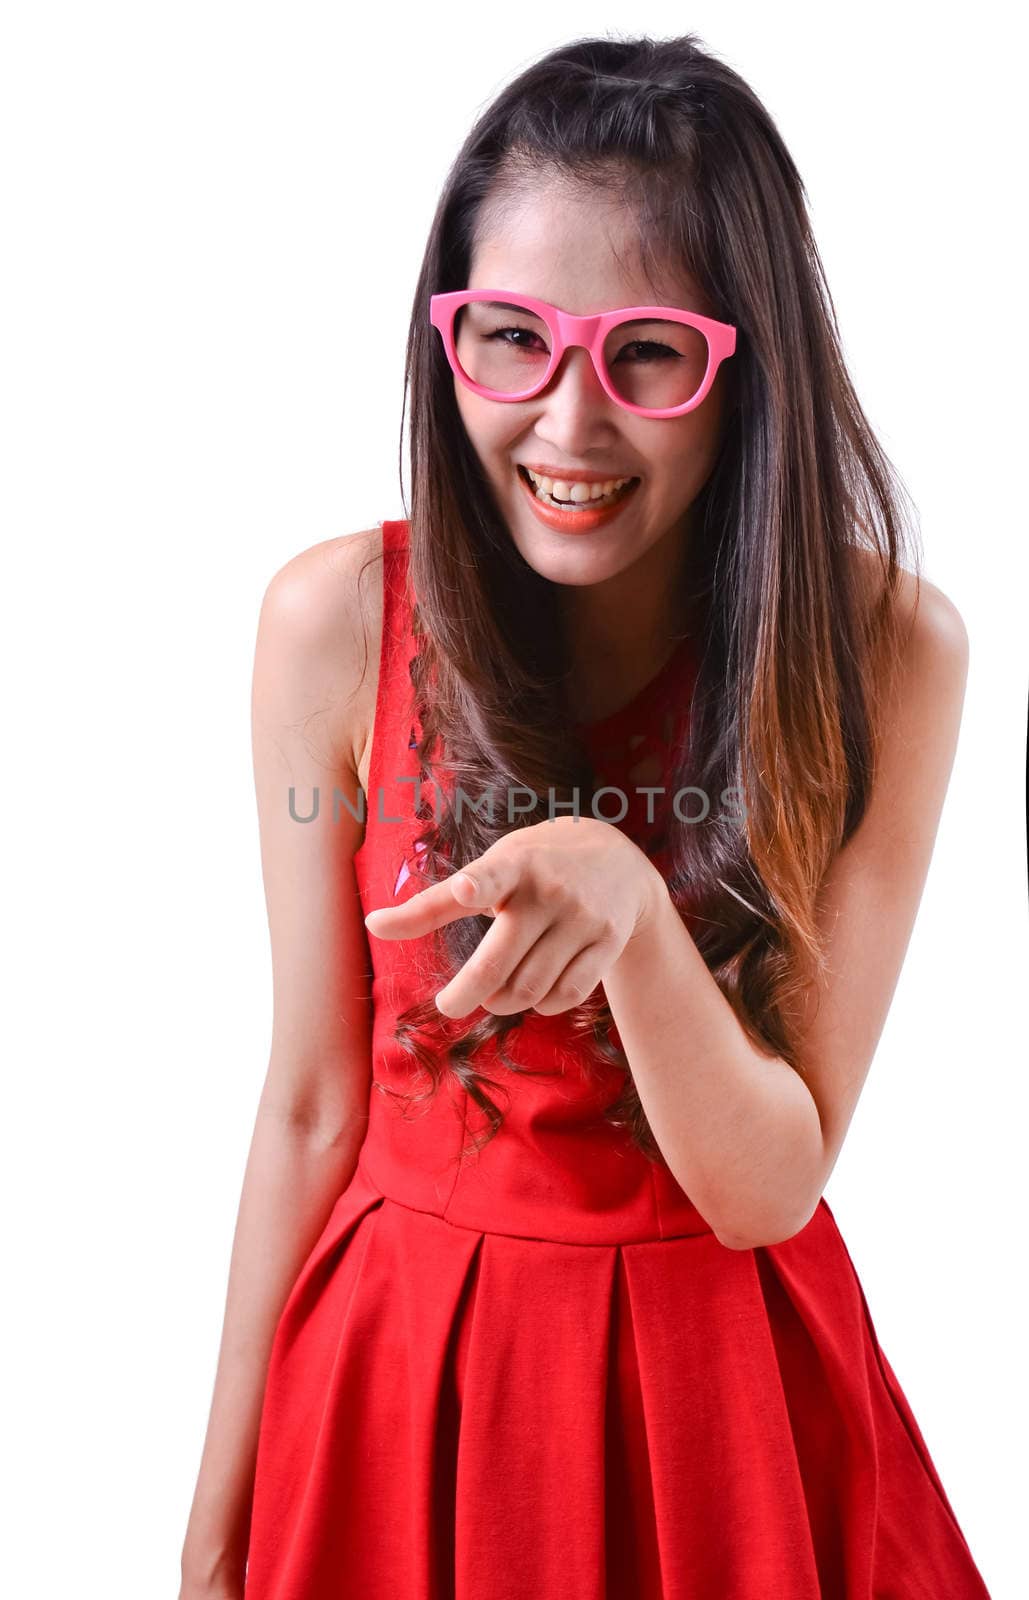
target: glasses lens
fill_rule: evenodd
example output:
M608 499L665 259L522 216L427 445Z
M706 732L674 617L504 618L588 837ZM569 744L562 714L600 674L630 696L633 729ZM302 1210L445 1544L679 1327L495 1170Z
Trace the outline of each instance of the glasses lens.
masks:
M459 307L454 320L454 344L459 363L466 375L475 383L502 394L518 394L541 382L550 356L550 334L546 323L530 312L508 303L476 301Z
M671 320L628 320L614 327L605 339L604 356L612 388L628 403L647 409L657 410L681 406L691 400L701 387L708 366L708 347L705 335L699 329Z

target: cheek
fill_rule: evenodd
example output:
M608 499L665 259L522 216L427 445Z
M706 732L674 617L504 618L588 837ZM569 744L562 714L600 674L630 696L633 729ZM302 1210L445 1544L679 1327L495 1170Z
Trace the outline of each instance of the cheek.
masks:
M723 375L720 371L710 392L696 412L683 419L693 424L692 445L698 455L713 461L717 455L722 439L727 411L727 393Z
M662 467L682 483L684 466L686 469L686 480L691 483L705 475L716 458L721 436L721 408L716 405L708 412L708 405L715 397L713 392L697 412L674 422L675 434L668 441L668 450L662 452Z
M496 414L497 408L487 401L470 393L464 386L458 386L456 393L456 402L459 414L472 448L484 465L488 465L491 459L502 446L505 435L501 419Z

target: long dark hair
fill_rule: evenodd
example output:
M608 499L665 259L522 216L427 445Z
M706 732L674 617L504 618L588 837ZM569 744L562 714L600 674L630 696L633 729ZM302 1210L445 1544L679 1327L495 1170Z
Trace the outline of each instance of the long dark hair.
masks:
M825 972L815 901L828 865L856 829L868 803L881 716L901 651L895 596L913 537L899 480L862 411L843 359L836 315L809 222L803 182L768 112L742 78L689 35L672 39L580 39L552 51L511 81L480 116L452 165L432 224L414 297L404 382L411 395L409 549L419 643L412 665L423 774L454 779L468 798L518 784L538 795L591 792L589 763L569 727L558 688L568 664L554 587L527 565L512 542L460 419L442 343L429 321L429 295L466 286L480 212L529 179L554 173L618 194L637 216L644 262L680 263L738 332L722 449L691 513L690 592L704 601L691 615L699 658L688 744L677 755L671 792L693 784L715 797L735 788L744 812L675 827L669 890L680 912L689 909L699 951L754 1045L806 1071L800 1016ZM447 1023L429 996L416 999L398 1018L396 1037L421 1068L423 1087L401 1098L423 1100L452 1072L486 1116L484 1144L499 1129L503 1114L486 1090L508 1088L475 1068L473 1057L491 1037L505 1066L519 1072L502 1043L526 1013ZM466 803L460 811L422 812L423 876L432 883L467 865L510 829L508 820ZM606 1114L651 1158L659 1154L623 1053L608 1037L611 1015L599 989L568 1018L596 1055L624 1068L624 1088ZM492 922L484 915L456 920L439 932L436 991L470 957ZM514 825L531 825L548 815L543 801Z

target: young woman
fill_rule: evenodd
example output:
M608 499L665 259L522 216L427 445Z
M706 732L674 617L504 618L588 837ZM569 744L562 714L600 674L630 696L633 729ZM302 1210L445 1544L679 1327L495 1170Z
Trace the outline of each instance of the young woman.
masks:
M474 127L449 176L425 251L410 333L412 500L410 518L307 550L274 577L262 608L254 683L255 762L274 963L274 1039L240 1211L211 1423L183 1556L183 1599L246 1594L248 1600L529 1600L981 1597L987 1593L906 1398L880 1346L848 1252L823 1197L883 1026L926 878L956 743L966 675L967 636L953 604L906 568L900 492L848 380L798 174L768 114L744 82L690 37L666 42L587 40L553 52L506 88Z

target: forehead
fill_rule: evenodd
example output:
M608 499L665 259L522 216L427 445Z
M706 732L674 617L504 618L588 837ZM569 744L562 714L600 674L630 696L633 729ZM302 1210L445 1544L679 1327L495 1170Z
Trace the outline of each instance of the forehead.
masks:
M484 204L477 227L467 288L494 288L542 299L582 316L622 305L658 303L706 313L706 297L683 263L646 263L640 245L639 222L634 210L615 193L558 176L522 182L504 194L503 200Z

